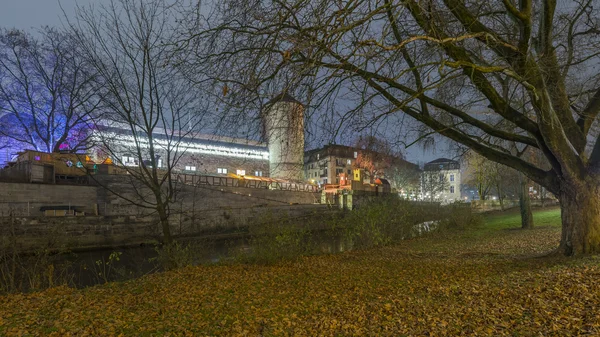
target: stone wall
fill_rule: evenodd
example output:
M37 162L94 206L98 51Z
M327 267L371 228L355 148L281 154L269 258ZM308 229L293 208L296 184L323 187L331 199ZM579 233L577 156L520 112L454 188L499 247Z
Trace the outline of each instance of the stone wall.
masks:
M161 230L156 217L149 215L122 215L118 216L45 217L0 217L0 246L5 247L13 246L22 251L33 251L46 248L59 249L77 249L110 247L126 245L136 245L144 243L155 243L160 241ZM193 214L185 213L173 214L171 221L171 232L176 237L188 237L241 231L250 224L260 223L262 219L277 219L285 216L294 219L299 219L303 217L320 216L334 211L323 205L285 205L231 209L227 210L207 210Z
M11 213L20 216L36 216L44 214L40 211L40 207L57 205L64 206L79 206L87 213L94 214L97 203L97 187L93 186L75 186L61 185L39 184L15 183L0 183L0 216L6 216Z
M313 204L321 202L319 193L239 187L199 185L195 186L178 184L175 200L171 206L174 213L181 212L195 213L206 211L211 211L268 206L277 206L295 204ZM109 187L108 189L98 188L98 207L100 215L112 215L131 214L142 215L152 211L151 209L132 206L128 200L132 200L150 207L153 197L149 190L141 186L135 186L135 182L131 181L124 177L114 176L104 176L99 181L100 185Z
M0 241L18 237L18 245L25 250L48 246L57 247L100 247L156 241L162 235L155 212L150 203L153 197L148 189L135 184L126 177L106 176L99 180L99 186L68 186L37 184L0 183ZM307 216L316 216L329 210L328 206L317 204L321 199L318 193L221 186L194 186L179 184L175 201L171 206L171 231L173 235L191 236L239 229L268 214L270 218L286 217L297 218ZM69 206L83 210L86 216L46 217L39 208L44 206ZM146 207L141 207L143 198L147 200ZM137 206L125 199L133 200Z
M101 215L105 216L124 215L147 215L153 212L151 202L153 197L149 190L124 176L98 176L99 186L82 186L16 183L0 183L0 217L12 214L18 216L39 216L44 214L39 207L48 206L70 206L79 208L88 215ZM172 206L174 211L183 212L195 212L211 210L283 205L296 204L313 204L321 201L318 193L237 187L213 186L194 186L179 184L176 200ZM148 207L138 207L122 197L135 201L139 205Z

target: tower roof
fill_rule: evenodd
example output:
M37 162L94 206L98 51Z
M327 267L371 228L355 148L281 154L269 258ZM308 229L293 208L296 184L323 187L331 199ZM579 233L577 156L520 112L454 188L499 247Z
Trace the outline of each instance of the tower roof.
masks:
M451 162L456 163L457 161L451 159L445 158L440 158L436 159L425 164L432 164L443 163L447 163Z
M280 102L291 102L303 105L303 104L293 97L286 92L282 92L274 97L269 101L265 104L267 105L271 105Z

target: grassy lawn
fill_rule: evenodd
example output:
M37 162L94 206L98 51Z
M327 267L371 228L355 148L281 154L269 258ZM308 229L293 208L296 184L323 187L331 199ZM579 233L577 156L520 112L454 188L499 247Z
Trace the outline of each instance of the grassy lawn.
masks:
M369 335L374 336L556 336L600 334L600 260L596 258L533 257L558 245L560 213L556 208L535 212L538 229L524 231L511 229L519 227L518 213L489 214L482 229L461 233L440 233L430 237L406 241L394 246L332 255L305 257L292 262L282 262L271 266L251 265L222 265L190 267L171 272L151 275L129 282L115 283L79 290L60 287L37 293L0 297L0 336L74 335L79 336L121 335L128 336L317 336Z

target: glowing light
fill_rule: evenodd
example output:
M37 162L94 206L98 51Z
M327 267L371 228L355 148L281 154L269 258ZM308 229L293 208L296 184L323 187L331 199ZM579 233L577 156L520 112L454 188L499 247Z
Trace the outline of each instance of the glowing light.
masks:
M169 141L160 139L154 139L154 146L160 149L193 153L211 154L221 156L268 160L270 155L267 149L262 150L223 146L206 144L199 141L187 141L181 140L178 142L173 142L169 143ZM136 144L136 138L132 136L119 134L112 132L99 132L99 134L94 133L93 137L95 141L104 141L110 144L112 142L114 145L122 147L123 150L129 149ZM137 142L138 146L143 149L150 148L149 143L146 137L138 137Z

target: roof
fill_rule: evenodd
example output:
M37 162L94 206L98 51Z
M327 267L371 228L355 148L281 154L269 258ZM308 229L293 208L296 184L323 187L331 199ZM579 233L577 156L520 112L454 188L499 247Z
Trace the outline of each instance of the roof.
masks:
M451 159L443 158L440 158L436 159L425 164L447 163L449 162L453 163L458 161L456 161Z
M291 102L303 105L303 104L293 97L286 92L282 92L274 97L269 101L265 105L269 105L281 102Z
M457 161L445 158L439 158L435 160L430 162L429 162L424 165L424 171L451 170L460 169L460 163Z
M173 132L176 138L193 143L217 146L230 146L234 143L236 148L266 151L268 145L255 141L235 138L222 136L214 136L201 134L192 132L180 134L177 130ZM126 135L130 135L131 133L130 129L115 127L106 127L97 130L102 133L106 131ZM159 139L166 139L167 137L162 129L155 129L159 131L153 135L154 138ZM143 131L139 134L143 135Z

